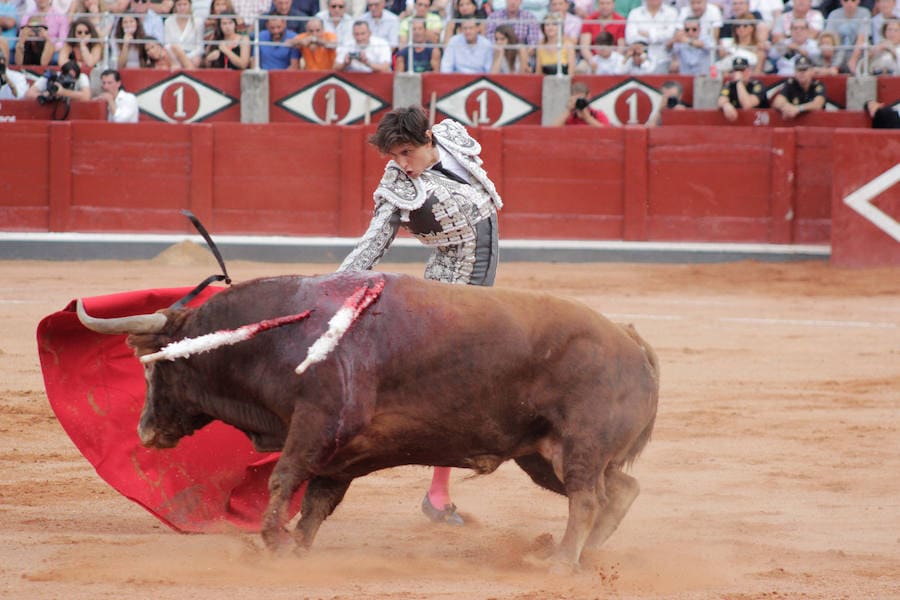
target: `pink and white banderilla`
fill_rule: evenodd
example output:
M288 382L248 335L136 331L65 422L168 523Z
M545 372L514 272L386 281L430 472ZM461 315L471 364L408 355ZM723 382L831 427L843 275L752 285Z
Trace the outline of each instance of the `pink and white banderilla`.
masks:
M325 359L337 346L339 341L356 320L362 312L378 298L383 289L385 284L384 280L379 280L371 287L360 287L349 297L345 301L342 306L329 321L327 331L314 342L308 350L306 358L296 367L295 372L299 375L303 373L311 366Z

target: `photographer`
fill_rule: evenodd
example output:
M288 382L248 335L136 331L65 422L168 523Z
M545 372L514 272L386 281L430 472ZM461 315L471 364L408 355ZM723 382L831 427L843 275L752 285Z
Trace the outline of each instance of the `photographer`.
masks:
M87 101L91 99L90 81L87 75L82 73L77 61L69 61L62 66L59 72L49 69L44 72L44 76L38 79L28 90L25 97L31 99L36 99L42 104L63 100L67 102L71 100Z
M7 70L7 60L5 54L0 49L0 100L17 99L24 98L28 88L27 81L24 75L16 71L11 70Z
M660 101L646 123L647 127L654 127L662 124L664 112L671 110L684 110L688 107L682 102L683 86L678 81L668 80L661 85L661 97Z
M51 63L55 50L54 45L47 26L42 23L40 17L35 16L30 18L26 24L20 28L18 42L15 49L15 63L20 66L31 65L47 66Z
M567 103L567 109L554 121L553 126L577 125L588 125L596 127L602 127L611 125L608 118L600 111L590 108L588 99L589 89L585 83L579 81L572 84L571 87L570 97Z

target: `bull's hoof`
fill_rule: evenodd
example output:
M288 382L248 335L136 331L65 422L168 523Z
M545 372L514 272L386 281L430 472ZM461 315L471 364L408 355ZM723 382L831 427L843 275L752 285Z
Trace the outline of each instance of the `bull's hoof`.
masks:
M262 530L261 535L262 539L267 549L274 553L285 553L293 549L295 545L294 541L290 533L281 527L271 530Z
M570 562L562 560L557 557L534 554L526 554L522 560L526 565L535 569L545 571L556 576L567 576L575 574L579 571L579 566Z
M432 522L447 524L453 526L461 526L465 523L463 519L457 511L455 504L446 505L440 510L433 506L426 492L421 505L422 511Z

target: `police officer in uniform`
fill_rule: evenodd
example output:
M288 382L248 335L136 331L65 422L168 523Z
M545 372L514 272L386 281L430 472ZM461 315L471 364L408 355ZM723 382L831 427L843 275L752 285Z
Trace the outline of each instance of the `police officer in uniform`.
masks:
M737 109L769 108L765 87L759 79L751 78L748 71L749 64L746 58L740 57L735 57L732 64L731 80L723 85L718 101L718 106L728 121L736 121L738 117Z
M772 102L772 106L786 119L792 119L805 112L821 110L826 106L826 92L824 84L812 76L812 62L807 58L801 55L795 62L795 76L787 80Z

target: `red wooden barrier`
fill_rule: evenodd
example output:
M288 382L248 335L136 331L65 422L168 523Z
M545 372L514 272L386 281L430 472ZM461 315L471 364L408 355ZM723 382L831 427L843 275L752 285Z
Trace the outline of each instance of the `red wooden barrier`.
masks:
M687 110L668 110L663 112L662 124L666 126L678 125L689 126L705 125L712 126L800 127L846 128L850 127L871 128L871 120L864 111L818 111L803 114L794 119L784 119L778 111L772 109L738 110L738 120L730 123L720 110L709 110L689 109Z
M62 104L57 109L57 103L40 104L35 100L3 100L0 104L0 122L12 122L25 120L42 121L50 121L54 119L54 111L58 111L57 116L62 117L64 108ZM107 120L107 104L100 100L94 100L87 102L70 102L70 108L66 120L72 121L77 120Z
M863 132L840 130L834 136L832 203L832 263L843 266L900 265L900 184L900 137L879 131Z
M375 126L325 127L309 124L246 125L223 123L182 126L160 123L122 125L103 122L2 123L5 142L0 148L0 217L6 230L57 231L188 231L177 211L189 207L219 234L360 235L372 211L371 194L383 172L384 159L364 141ZM844 168L830 161L838 146L826 128L631 127L602 129L519 127L473 129L473 134L482 142L484 162L507 204L500 218L505 238L602 239L787 243L828 243L831 231L831 180ZM863 161L900 143L895 132L847 131L841 135L863 139L848 156Z

